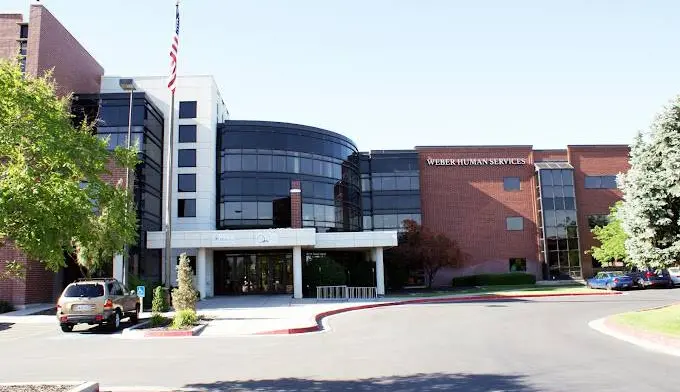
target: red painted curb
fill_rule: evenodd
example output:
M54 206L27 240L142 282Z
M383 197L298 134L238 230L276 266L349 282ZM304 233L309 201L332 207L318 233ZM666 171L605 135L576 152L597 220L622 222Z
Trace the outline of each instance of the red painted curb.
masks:
M315 316L316 325L314 326L286 329L258 332L253 335L271 335L296 334L323 331L322 322L323 318L338 314L352 311L383 307L413 304L434 303L459 302L475 300L490 301L507 299L553 297L582 296L611 295L619 295L623 293L619 292L603 292L601 293L581 293L559 294L511 295L507 296L499 295L484 295L457 297L433 298L425 298L384 303L362 305L332 310L320 313Z
M184 331L182 330L179 330L175 331L152 331L144 332L144 337L174 337L189 336L193 336L193 332L192 330L188 330Z

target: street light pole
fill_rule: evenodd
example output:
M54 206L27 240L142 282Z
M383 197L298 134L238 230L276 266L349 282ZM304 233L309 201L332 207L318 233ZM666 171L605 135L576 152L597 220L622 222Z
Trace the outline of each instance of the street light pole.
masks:
M128 119L127 142L127 149L129 150L131 146L131 129L132 123L133 101L133 94L136 88L133 79L120 79L119 84L122 89L130 92L129 99L129 114ZM130 259L128 246L126 244L123 256L122 269L122 280L123 286L127 288L127 265ZM130 174L129 173L129 167L126 166L125 185L126 191L130 192L129 181Z

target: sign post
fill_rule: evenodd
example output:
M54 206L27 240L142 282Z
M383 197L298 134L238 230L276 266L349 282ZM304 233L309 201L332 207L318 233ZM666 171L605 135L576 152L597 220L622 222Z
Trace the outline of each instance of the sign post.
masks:
M142 299L140 302L140 313L143 312L143 300L145 296L145 286L136 286L137 296Z

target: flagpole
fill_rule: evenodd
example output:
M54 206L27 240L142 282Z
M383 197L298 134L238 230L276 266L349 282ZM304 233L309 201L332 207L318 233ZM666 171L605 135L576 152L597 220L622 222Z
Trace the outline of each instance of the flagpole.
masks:
M166 219L165 226L165 277L166 287L170 288L172 286L171 281L172 256L171 237L172 221L171 217L172 195L172 173L174 146L173 148L174 132L175 104L175 95L172 91L171 97L170 124L168 134L168 150L166 160L166 167L165 192L166 196L165 201L165 215Z
M171 59L171 73L168 87L171 93L170 118L169 130L167 135L168 139L168 149L166 158L165 199L165 284L168 290L172 287L171 272L173 264L172 261L172 213L172 181L174 146L175 94L176 87L177 53L179 42L179 0L176 1L176 15L175 34L173 38L170 55Z

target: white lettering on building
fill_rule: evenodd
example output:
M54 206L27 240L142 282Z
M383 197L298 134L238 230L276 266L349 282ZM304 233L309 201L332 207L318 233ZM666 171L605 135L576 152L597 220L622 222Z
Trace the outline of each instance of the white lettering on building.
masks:
M466 158L452 159L432 158L428 157L426 160L428 166L473 166L496 165L526 165L526 158Z

